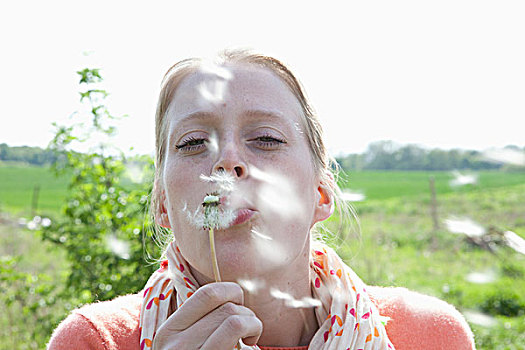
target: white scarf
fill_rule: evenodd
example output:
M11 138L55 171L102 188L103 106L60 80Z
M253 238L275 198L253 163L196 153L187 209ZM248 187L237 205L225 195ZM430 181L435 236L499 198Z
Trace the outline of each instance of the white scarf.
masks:
M388 337L379 312L368 296L365 285L362 281L339 257L331 248L319 243L314 243L311 253L310 273L312 284L313 297L321 302L321 306L314 308L319 328L310 342L309 349L315 350L380 349L395 349ZM167 319L171 298L176 294L177 308L184 303L199 287L178 247L173 241L166 250L167 261L163 262L160 269L151 276L145 287L140 317L140 340L141 350L150 349L156 332ZM256 346L250 347L245 345L242 349L260 349Z

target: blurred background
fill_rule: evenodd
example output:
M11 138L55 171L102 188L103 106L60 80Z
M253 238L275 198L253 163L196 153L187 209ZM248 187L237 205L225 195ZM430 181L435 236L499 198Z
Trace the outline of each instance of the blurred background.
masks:
M178 60L194 56L209 56L226 47L248 47L280 58L298 75L322 121L330 151L341 167L340 185L360 220L339 225L336 215L327 222L328 239L365 282L372 285L401 286L446 300L461 311L473 329L478 349L525 349L525 136L525 65L525 3L518 1L444 1L438 2L396 1L309 3L294 1L153 2L95 1L24 1L0 4L2 120L0 131L0 283L0 349L43 349L54 327L75 307L97 300L105 300L141 289L160 255L147 214L153 169L155 107L163 73Z

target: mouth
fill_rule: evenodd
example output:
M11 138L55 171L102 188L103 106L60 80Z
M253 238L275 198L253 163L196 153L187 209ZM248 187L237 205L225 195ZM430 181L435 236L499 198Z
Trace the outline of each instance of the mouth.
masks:
M255 213L255 211L251 209L245 208L237 210L236 215L234 221L230 224L233 226L237 225L241 225L247 222L252 218Z

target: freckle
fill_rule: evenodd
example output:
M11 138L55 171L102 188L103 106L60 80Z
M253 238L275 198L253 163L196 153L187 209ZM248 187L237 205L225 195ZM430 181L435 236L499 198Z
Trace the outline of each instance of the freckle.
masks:
M222 103L222 106L225 107L227 106L227 103L223 102L225 103Z

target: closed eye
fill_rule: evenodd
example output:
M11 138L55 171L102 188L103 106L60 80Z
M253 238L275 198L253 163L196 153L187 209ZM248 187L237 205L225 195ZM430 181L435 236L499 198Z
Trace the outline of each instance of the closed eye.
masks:
M287 142L279 138L272 136L267 135L263 136L260 136L250 140L258 148L271 150L280 148L283 144L287 144L285 143Z
M191 153L199 151L204 149L206 146L205 144L208 140L204 138L190 137L181 142L181 143L175 146L177 150L179 150L185 153Z

